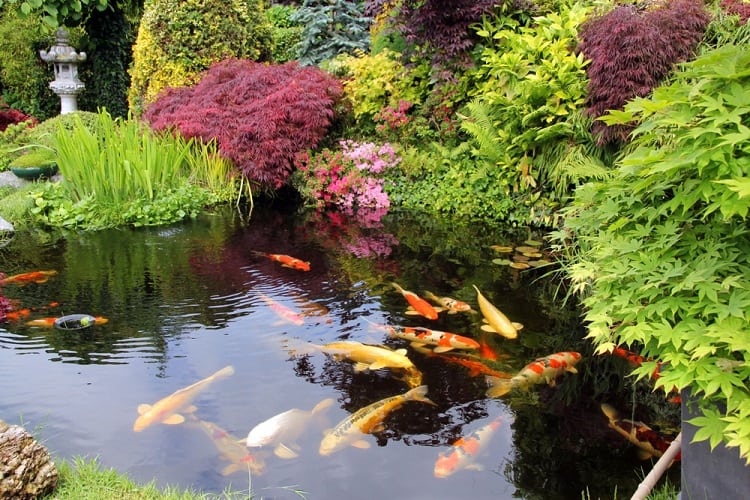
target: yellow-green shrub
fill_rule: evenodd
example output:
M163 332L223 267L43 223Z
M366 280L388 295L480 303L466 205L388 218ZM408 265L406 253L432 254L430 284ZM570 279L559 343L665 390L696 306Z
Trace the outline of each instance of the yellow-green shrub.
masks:
M387 48L375 55L369 55L361 53L356 56L345 56L342 61L346 69L347 77L343 83L346 97L351 103L354 115L357 121L371 119L384 107L398 108L399 101L408 101L415 105L422 103L428 91L426 76L427 70L420 72L420 68L413 70L406 69L399 59L399 54Z
M229 58L262 60L268 57L272 43L270 26L260 0L229 0L219 1L197 0L147 0L133 51L133 66L131 70L131 85L128 97L129 107L137 114L165 88L188 85L194 82L198 74L205 70L214 62Z

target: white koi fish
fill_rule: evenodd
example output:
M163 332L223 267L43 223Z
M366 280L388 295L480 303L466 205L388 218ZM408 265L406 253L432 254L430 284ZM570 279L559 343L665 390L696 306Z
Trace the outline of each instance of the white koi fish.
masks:
M133 427L134 432L138 432L155 423L162 423L170 425L182 424L186 418L177 412L184 410L191 413L195 409L189 405L195 397L212 383L220 379L228 377L234 373L234 367L229 365L210 376L175 392L152 405L144 404L139 405L137 409L140 416L136 420Z
M443 308L448 311L448 314L456 314L460 312L467 312L472 310L470 305L467 303L451 297L440 297L429 291L425 291L425 297L432 301Z
M319 455L326 456L349 445L360 448L369 448L370 444L362 438L364 434L382 431L385 418L394 410L398 408L408 401L418 401L434 405L436 404L426 397L427 386L419 386L403 394L386 398L371 404L357 411L343 420L333 429L327 432L321 442L319 450Z
M480 310L485 319L488 324L481 326L482 330L497 333L509 339L513 339L517 338L519 330L523 328L523 325L516 323L510 321L507 316L498 309L489 301L484 297L476 286L472 285L475 289L477 293L477 298Z
M245 443L247 447L259 447L271 445L275 445L274 454L280 458L288 459L297 457L297 453L290 448L297 447L295 441L309 425L312 419L319 415L333 404L334 400L330 397L319 402L312 410L308 411L293 408L268 419L255 426L248 434Z
M304 316L290 308L276 301L264 294L259 292L259 295L264 302L283 320L299 326L304 324Z

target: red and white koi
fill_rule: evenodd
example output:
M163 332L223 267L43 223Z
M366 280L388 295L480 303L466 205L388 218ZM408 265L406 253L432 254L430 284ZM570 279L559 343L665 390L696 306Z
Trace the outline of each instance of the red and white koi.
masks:
M158 422L170 425L182 424L186 418L177 412L184 410L189 413L195 410L191 405L192 400L212 383L216 381L234 374L234 367L229 365L210 376L175 392L152 405L142 404L137 407L139 415L134 424L133 429L137 433L151 425Z
M304 271L310 271L310 262L299 259L285 254L274 254L256 251L254 251L254 255L259 255L280 263L284 267Z
M298 326L304 324L304 316L290 308L274 300L261 292L258 292L261 299L283 320L294 324Z
M410 305L411 309L407 309L406 314L419 315L431 320L434 320L438 318L438 310L424 299L420 297L415 293L404 289L396 283L392 283L393 287L401 293Z
M446 352L454 349L477 350L480 346L478 342L468 337L452 333L420 327L406 327L385 325L383 328L391 335L395 337L410 341L414 347L429 345L436 346L433 350L436 353Z
M481 466L476 463L477 458L487 446L496 433L502 422L502 418L498 417L487 424L476 430L467 436L458 439L453 445L452 450L448 453L440 453L434 467L434 476L438 478L444 478L449 476L462 469L474 469L481 470Z
M419 386L403 394L386 398L360 409L340 422L335 428L326 433L319 447L319 455L326 456L349 445L360 448L369 448L371 444L363 439L363 435L381 431L384 429L383 422L390 413L409 401L418 401L434 405L436 404L426 397L427 386Z
M610 427L632 444L638 448L640 458L645 460L654 457L661 457L670 445L671 440L667 439L644 423L643 422L620 418L619 414L616 409L604 402L601 406L602 411L608 419ZM674 460L680 460L681 456L679 453Z
M513 339L517 338L519 330L523 328L523 324L511 322L505 314L504 314L485 298L477 287L473 285L477 293L477 298L480 310L485 320L489 324L481 326L482 330L496 333L509 339Z
M491 386L486 392L487 397L501 397L515 388L527 388L532 385L544 383L554 386L557 377L567 372L577 373L575 365L581 358L580 353L568 351L555 353L542 358L538 358L526 366L510 379L500 379L493 377L486 377Z
M467 312L472 310L470 305L467 303L451 297L440 297L429 291L425 291L425 297L446 310L448 314L455 314L461 312Z

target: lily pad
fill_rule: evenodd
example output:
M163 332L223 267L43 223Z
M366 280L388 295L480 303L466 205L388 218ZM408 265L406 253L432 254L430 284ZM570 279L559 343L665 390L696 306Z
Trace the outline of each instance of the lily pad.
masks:
M499 253L511 253L513 250L513 248L509 246L493 245L490 247L495 251Z
M510 265L512 261L508 259L504 259L498 258L492 260L492 263L499 265Z
M529 246L519 246L514 249L518 252L522 253L526 253L539 252L538 248Z
M527 239L529 240L524 241L524 244L531 246L538 247L542 245L542 242L537 241L532 239Z
M525 262L512 262L509 264L511 268L517 269L521 269L521 270L530 268L531 267L529 263Z

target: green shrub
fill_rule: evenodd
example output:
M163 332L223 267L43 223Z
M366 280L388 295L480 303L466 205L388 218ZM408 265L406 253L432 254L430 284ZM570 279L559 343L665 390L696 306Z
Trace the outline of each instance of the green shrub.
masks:
M273 42L271 54L271 61L278 63L282 63L297 59L296 46L300 42L303 30L303 26L297 23L291 21L290 17L296 13L297 8L293 6L276 4L271 6L265 11L271 25L271 34Z
M176 0L149 0L145 5L133 51L133 66L131 72L131 84L128 96L130 109L139 115L147 103L153 102L158 94L166 88L185 86L196 82L200 73L209 68L212 63L230 58L261 60L269 58L272 43L270 25L259 0L229 0L219 1L197 0L180 1Z
M699 427L695 440L709 440L712 448L721 442L739 449L740 456L750 462L750 393L746 390L750 374L750 230L748 215L750 209L750 54L744 45L726 45L679 67L670 84L655 88L651 99L637 98L607 116L607 124L637 124L632 136L630 152L618 161L615 175L607 182L583 186L576 193L576 204L566 213L567 231L559 236L574 234L577 252L566 268L576 291L582 293L589 335L601 353L618 345L639 351L642 356L661 361L662 370L656 386L668 390L690 388L704 415L690 421ZM634 371L641 378L649 377L657 365L650 361Z

